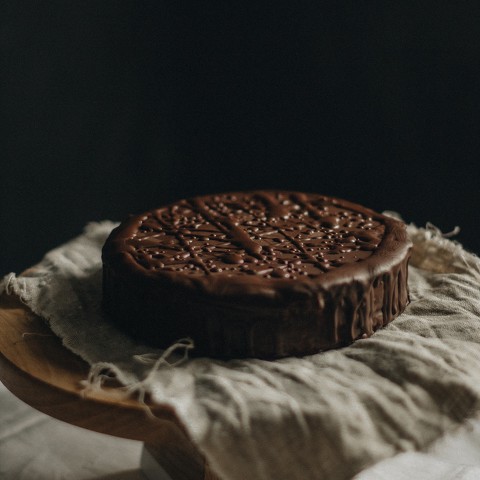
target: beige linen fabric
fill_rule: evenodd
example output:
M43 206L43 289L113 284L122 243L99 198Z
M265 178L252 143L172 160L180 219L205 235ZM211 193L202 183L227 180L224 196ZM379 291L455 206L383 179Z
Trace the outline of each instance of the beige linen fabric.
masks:
M404 313L385 329L348 347L302 358L288 358L276 361L238 360L227 362L199 359L174 362L179 358L134 343L103 319L100 312L101 284L100 248L114 223L104 222L88 225L82 235L46 255L40 265L25 276L6 275L0 288L20 296L33 311L47 319L53 331L62 338L65 345L92 365L91 385L99 385L106 366L133 392L151 392L155 401L173 406L195 442L221 477L227 480L262 479L336 479L349 479L369 465L400 452L424 449L441 436L480 411L480 260L432 228L422 229L410 225L409 230L414 246L409 275L412 302ZM189 349L186 341L173 348L181 355Z

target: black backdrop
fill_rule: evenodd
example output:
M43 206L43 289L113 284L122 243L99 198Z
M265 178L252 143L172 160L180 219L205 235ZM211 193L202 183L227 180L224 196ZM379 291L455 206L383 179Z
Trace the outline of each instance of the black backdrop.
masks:
M133 212L139 212L185 196L225 190L277 187L326 193L359 202L377 210L392 209L420 225L430 221L447 231L459 224L463 229L458 239L470 249L480 252L478 217L479 179L475 169L480 148L480 2L289 2L71 1L13 1L1 3L0 22L2 148L0 154L0 272L18 271L39 260L44 252L80 232L86 222L108 218L118 220Z

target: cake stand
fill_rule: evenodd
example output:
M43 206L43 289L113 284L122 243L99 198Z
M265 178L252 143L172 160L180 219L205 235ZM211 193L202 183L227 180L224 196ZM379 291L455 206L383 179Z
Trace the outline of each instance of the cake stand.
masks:
M94 431L144 442L141 465L142 471L149 480L219 480L189 438L184 427L172 409L166 406L149 405L153 416L147 414L145 406L134 399L125 398L118 389L111 387L85 394L81 381L87 378L89 365L63 346L59 338L53 334L44 320L31 312L17 297L4 295L0 296L0 379L9 390L20 399L41 412L68 423Z

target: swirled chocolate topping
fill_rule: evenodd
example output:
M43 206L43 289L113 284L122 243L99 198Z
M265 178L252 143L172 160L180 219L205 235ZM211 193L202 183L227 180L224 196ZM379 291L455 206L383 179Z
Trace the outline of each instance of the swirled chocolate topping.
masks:
M243 356L276 357L309 353L351 342L360 336L367 336L399 314L408 302L406 265L410 247L403 223L352 203L322 195L279 191L257 191L219 194L183 200L129 219L112 232L104 248L104 307L110 318L139 339L162 346L183 336L194 337L199 353L222 357Z

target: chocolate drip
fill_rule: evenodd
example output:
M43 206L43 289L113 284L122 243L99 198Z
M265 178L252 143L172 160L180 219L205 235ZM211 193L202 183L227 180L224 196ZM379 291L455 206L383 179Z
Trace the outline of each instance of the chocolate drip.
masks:
M240 227L238 222L236 222L229 218L215 214L209 209L207 207L203 201L197 198L191 201L192 206L196 212L201 214L205 218L217 226L223 231L227 233L230 238L243 249L255 257L259 257L262 250L262 246L256 242L247 234L245 230Z
M375 277L369 282L355 284L355 288L347 289L343 288L338 290L334 289L330 296L331 308L327 303L324 312L334 311L333 320L334 329L332 333L332 344L349 343L359 338L370 335L379 328L386 325L402 312L408 302L408 288L405 280L408 267L408 257L397 265L389 272ZM377 322L374 314L377 309L381 309L383 315L382 322ZM348 336L346 333L348 328Z
M189 231L182 231L182 229L174 230L176 229L170 229L169 227L160 217L156 216L156 218L160 224L164 227L166 232L176 237L182 247L186 249L189 255L180 255L180 259L186 259L191 256L193 264L199 266L207 275L211 273L206 266L201 257L192 247L185 237L185 233Z
M290 214L291 210L289 209L287 205L282 205L272 192L257 192L254 197L260 198L267 206L267 216L269 219L278 217L287 218Z
M296 193L292 195L293 199L300 205L314 218L322 221L325 217L321 213L325 211L321 209L323 208L318 208L313 205L312 204L308 195L303 193Z

